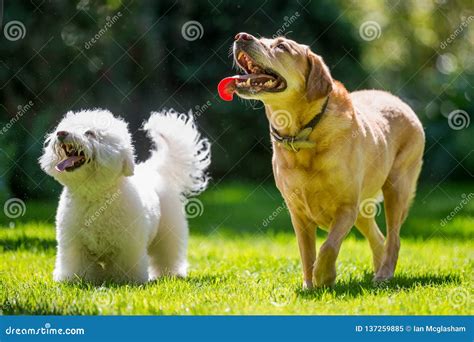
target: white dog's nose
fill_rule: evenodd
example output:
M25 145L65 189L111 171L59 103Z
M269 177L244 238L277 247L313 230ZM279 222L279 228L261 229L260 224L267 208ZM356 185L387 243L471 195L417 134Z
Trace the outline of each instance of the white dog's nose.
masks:
M65 141L63 140L67 137L68 133L69 132L63 131L58 131L57 133L57 137L60 142Z

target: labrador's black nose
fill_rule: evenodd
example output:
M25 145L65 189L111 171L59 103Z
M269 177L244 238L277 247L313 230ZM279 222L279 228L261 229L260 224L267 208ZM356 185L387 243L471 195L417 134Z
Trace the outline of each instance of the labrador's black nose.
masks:
M240 32L242 33L238 33L235 37L236 42L237 41L242 40L247 41L255 39L252 35L244 32Z
M57 137L60 142L64 141L64 139L68 136L68 132L64 131L58 131L57 133Z

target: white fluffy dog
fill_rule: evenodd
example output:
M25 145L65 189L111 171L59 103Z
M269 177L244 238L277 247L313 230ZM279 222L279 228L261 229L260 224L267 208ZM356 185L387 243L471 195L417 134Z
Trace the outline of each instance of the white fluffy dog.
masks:
M148 161L135 165L134 150L126 122L105 110L93 110L67 113L55 130L47 137L43 155L39 158L42 169L64 186L59 203L56 218L56 229L58 246L54 277L55 281L72 281L81 279L97 283L106 281L142 283L164 275L185 276L187 271L187 250L188 228L184 207L185 196L198 194L206 188L208 179L204 172L210 163L210 145L207 139L202 139L194 124L193 117L171 111L152 114L144 127L156 147Z

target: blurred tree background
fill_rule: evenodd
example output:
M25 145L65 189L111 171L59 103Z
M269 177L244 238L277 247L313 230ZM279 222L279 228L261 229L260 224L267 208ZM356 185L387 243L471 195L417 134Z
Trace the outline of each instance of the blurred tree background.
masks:
M313 51L323 56L334 77L344 83L349 90L368 88L384 89L401 97L413 107L425 126L428 136L422 182L472 179L474 167L474 124L469 122L474 112L474 8L472 0L342 1L217 1L125 1L115 0L33 1L5 1L0 46L0 197L47 198L58 194L59 186L39 169L37 161L41 151L45 133L51 131L66 111L103 106L128 121L136 143L139 161L147 158L149 144L139 126L151 111L170 107L182 112L194 110L200 127L213 143L213 161L211 173L215 184L232 179L260 182L272 181L268 127L261 104L236 99L232 104L223 102L217 97L216 86L220 79L233 73L230 48L236 33L243 31L259 36L284 35L299 42L311 45Z

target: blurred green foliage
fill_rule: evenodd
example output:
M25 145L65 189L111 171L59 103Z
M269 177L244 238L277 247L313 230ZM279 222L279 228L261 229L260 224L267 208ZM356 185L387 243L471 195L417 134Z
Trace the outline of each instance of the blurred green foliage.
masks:
M313 50L324 57L334 77L344 83L349 90L368 88L384 89L400 96L414 108L426 127L427 143L423 180L437 182L449 179L472 179L473 169L474 123L459 130L450 129L448 115L455 110L464 110L470 119L474 112L474 58L474 13L471 0L345 1L278 1L252 3L244 1L97 1L82 0L78 1L10 1L5 4L4 25L13 20L22 22L26 30L24 38L11 41L0 35L0 128L14 121L10 128L0 134L0 196L47 197L57 193L58 186L40 170L37 163L45 133L51 130L66 111L102 106L126 118L134 135L139 161L147 157L149 144L140 128L141 122L148 117L150 111L171 107L184 112L191 109L197 113L199 125L213 143L213 161L211 173L215 181L242 178L263 182L271 180L271 151L267 123L260 104L239 100L225 104L217 97L216 86L221 78L234 72L229 52L235 33L243 31L262 36L272 36L279 32L302 43L310 44ZM191 20L200 22L202 37L195 40L184 39L182 32L183 25ZM365 37L364 24L376 22L375 36ZM30 100L34 104L23 114L19 114Z

